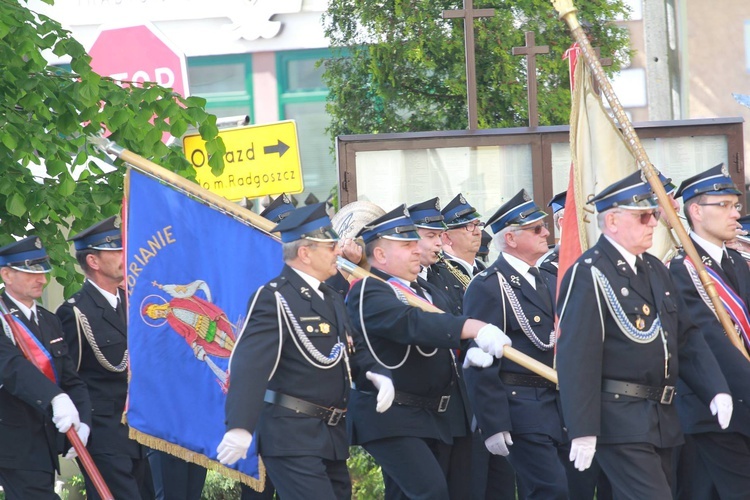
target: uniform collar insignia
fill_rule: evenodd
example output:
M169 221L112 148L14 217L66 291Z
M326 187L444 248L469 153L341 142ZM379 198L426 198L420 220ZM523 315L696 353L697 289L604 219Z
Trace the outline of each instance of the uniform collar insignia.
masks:
M703 264L709 266L713 266L712 261L710 257L705 255L701 257Z
M591 258L588 258L584 259L584 261L586 264L590 264L592 263L592 259Z
M511 275L510 278L511 283L515 285L515 286L519 286L521 285L520 281L520 277L516 275Z
M276 286L277 288L277 283L275 282L270 282L269 284L270 286L275 288Z
M626 262L624 260L620 259L619 258L616 264L618 266L625 266Z
M310 289L307 287L304 286L300 287L300 293L304 296L308 298L312 297L311 296L310 293Z

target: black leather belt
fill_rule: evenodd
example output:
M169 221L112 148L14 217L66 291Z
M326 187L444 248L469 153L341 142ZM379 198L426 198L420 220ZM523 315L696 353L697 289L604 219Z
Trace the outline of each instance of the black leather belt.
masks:
M446 411L448 407L450 399L450 395L434 397L423 397L399 391L395 391L394 403L406 406L416 407L431 410L441 413Z
M274 404L309 416L318 418L324 421L330 426L336 426L341 420L346 413L347 409L340 409L332 407L328 408L311 403L295 397L270 390L266 390L264 401L268 403Z
M526 375L508 372L500 372L500 377L504 384L537 388L547 388L556 389L556 384L540 376L532 375Z
M656 401L662 404L669 405L671 404L675 394L675 386L670 386L656 387L609 379L602 379L602 391L607 393L622 394L629 396L652 400Z

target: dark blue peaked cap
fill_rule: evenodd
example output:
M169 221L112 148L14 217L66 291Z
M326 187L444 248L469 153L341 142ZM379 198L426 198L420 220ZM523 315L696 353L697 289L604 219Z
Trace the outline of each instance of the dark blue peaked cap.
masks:
M649 184L643 181L640 171L636 171L624 178L616 182L605 188L588 201L589 204L594 203L598 213L609 209L616 208L621 208L634 210L654 208L658 206L653 193Z
M51 268L48 255L40 239L35 236L30 236L21 240L11 243L0 248L0 267L10 267L19 271L33 273L37 274L50 272Z
M536 221L548 215L538 207L526 191L525 189L521 189L517 194L499 208L490 218L487 222L494 234L509 226L523 226Z
M88 249L99 250L122 250L121 221L120 216L113 216L96 223L68 239L74 242L75 251L79 251Z
M436 229L443 230L447 228L444 222L444 218L440 208L439 198L437 197L408 207L409 215L415 226L419 228Z
M705 171L683 181L676 193L676 197L682 196L684 202L702 194L715 195L730 194L739 195L743 194L736 187L723 164L719 164Z
M479 249L477 252L477 256L484 256L489 254L489 247L492 237L487 231L483 229L482 232L481 241Z
M667 177L659 171L659 178L665 190L668 195L674 195L677 187L672 183L672 179Z
M553 196L553 197L546 206L551 207L553 214L559 211L564 209L566 201L567 191L563 191Z
M449 229L459 227L467 224L479 218L481 215L477 213L475 208L468 203L460 192L456 197L454 197L442 211L444 218L444 222Z
M339 237L332 227L332 225L325 209L325 203L323 202L302 207L292 211L272 229L272 232L280 232L282 242L287 243L303 239L321 242L329 242L338 241Z
M394 209L363 227L357 235L362 237L365 244L369 243L379 238L407 241L420 239L417 229L410 217L410 214L404 203Z
M278 223L286 217L289 213L295 209L295 208L290 199L285 193L282 193L265 208L259 215L274 223Z

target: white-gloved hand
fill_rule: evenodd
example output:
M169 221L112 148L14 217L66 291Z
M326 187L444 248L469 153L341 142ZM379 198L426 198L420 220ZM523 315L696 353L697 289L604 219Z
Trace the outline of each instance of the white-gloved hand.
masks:
M389 409L391 406L395 397L395 390L392 381L389 377L369 371L366 374L366 378L372 382L376 389L378 389L376 410L378 413L382 413Z
M464 370L469 367L486 368L492 365L494 358L492 355L485 352L480 348L476 347L472 347L467 350L463 365Z
M84 447L86 447L88 440L90 436L90 428L86 423L81 423L77 433ZM69 459L75 459L78 455L73 446L68 451L64 456L64 458Z
M252 441L252 434L244 428L235 428L226 432L222 440L217 448L217 458L222 465L232 465L240 459L247 457L247 453Z
M733 403L732 398L729 394L723 393L718 393L713 399L709 405L712 415L716 415L719 424L722 429L726 429L730 423L733 411Z
M72 425L77 431L81 425L78 411L70 398L67 394L63 393L56 396L51 400L51 404L53 412L53 417L52 419L59 432L64 433L68 431Z
M503 354L503 347L506 345L512 345L512 341L504 332L494 325L490 324L486 324L479 331L475 339L477 346L487 353L499 359Z
M583 437L574 438L571 442L571 448L569 456L570 461L574 463L574 467L579 471L584 471L591 466L596 449L597 436L585 436Z
M489 452L495 455L505 456L509 456L509 446L514 445L510 433L507 431L502 431L490 437L485 440L485 445Z

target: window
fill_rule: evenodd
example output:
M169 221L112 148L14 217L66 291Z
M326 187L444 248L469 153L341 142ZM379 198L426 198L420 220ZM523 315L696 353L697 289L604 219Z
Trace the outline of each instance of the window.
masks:
M302 204L312 194L319 202L327 199L332 188L337 185L337 173L334 156L331 151L331 142L326 130L330 123L330 119L325 110L326 99L329 91L322 80L323 68L317 65L318 60L331 56L328 49L307 50L282 52L277 54L277 67L279 91L279 120L296 120L304 184L304 192L295 196Z
M188 58L188 76L190 95L202 97L207 100L207 111L220 118L233 116L248 115L253 122L251 54L245 54Z

